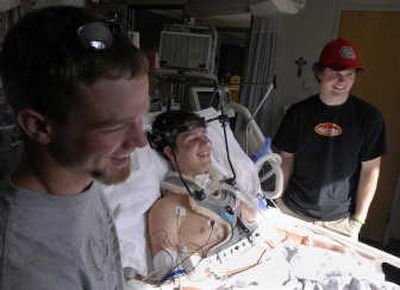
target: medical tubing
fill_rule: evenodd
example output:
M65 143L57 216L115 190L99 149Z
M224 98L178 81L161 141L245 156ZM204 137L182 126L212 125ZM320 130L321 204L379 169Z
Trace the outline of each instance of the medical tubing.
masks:
M248 194L244 193L235 187L229 184L222 182L221 183L221 188L228 191L233 192L238 199L244 202L248 205L252 207L254 210L258 210L259 209L257 197L253 197Z
M169 280L173 279L177 277L183 276L187 274L186 270L182 269L177 269L167 274L161 279L160 283L163 283Z

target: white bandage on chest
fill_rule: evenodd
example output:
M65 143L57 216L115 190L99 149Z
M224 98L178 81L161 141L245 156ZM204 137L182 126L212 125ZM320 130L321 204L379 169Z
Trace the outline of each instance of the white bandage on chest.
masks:
M153 258L154 276L159 281L163 278L169 273L173 271L175 267L179 265L179 261L180 261L178 253L176 249L174 248L169 248L161 250L155 254Z
M167 269L168 271L175 267L175 266L179 264L179 256L177 250L174 248L168 248L160 251L153 257L153 265L155 270L162 269Z
M179 248L179 252L174 248L168 248L160 251L154 256L153 261L154 271L153 278L156 278L157 281L161 281L170 275L173 276L174 272L185 273L185 275L190 274L200 263L202 259L197 253L191 253L188 249L186 245L181 245Z

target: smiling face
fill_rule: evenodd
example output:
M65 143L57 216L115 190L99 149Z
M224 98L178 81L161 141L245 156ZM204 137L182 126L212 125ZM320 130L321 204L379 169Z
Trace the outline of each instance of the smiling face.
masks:
M325 103L329 105L339 105L345 102L347 99L354 83L356 78L356 69L349 69L338 71L333 70L329 68L325 68L322 72L317 75L320 81L320 94L321 100Z
M201 127L193 130L180 133L176 139L176 146L175 150L176 160L179 166L179 169L182 174L193 177L196 175L209 172L211 168L211 143L206 134L206 129ZM170 146L167 146L164 151L172 164L175 164L172 154L172 150Z
M82 86L82 100L69 115L66 124L53 124L53 134L50 146L51 155L62 167L78 176L90 176L96 178L105 183L109 184L124 181L130 174L130 155L136 148L146 146L147 140L143 132L143 115L149 108L148 87L148 81L147 74L136 78L100 79L91 86Z

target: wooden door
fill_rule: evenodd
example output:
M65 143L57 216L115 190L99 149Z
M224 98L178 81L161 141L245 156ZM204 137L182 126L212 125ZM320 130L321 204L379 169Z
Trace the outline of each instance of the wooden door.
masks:
M360 74L354 88L353 93L374 105L382 112L385 119L389 153L382 159L381 172L377 191L368 216L367 222L361 233L362 237L382 242L385 234L385 229L389 219L392 203L396 189L396 184L400 171L400 12L343 11L339 31L340 36L348 39L355 43L360 53L362 62L368 70ZM400 203L396 210L400 211Z

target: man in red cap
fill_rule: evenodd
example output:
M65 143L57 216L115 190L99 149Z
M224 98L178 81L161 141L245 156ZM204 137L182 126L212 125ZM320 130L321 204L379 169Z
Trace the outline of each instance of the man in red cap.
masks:
M365 69L360 65L359 53L353 44L347 40L339 38L326 44L321 53L319 60L313 67L315 75L320 85L319 93L293 105L287 112L272 143L280 150L283 161L282 167L285 177L285 188L282 197L277 200L278 206L285 212L305 220L310 221L348 236L357 238L361 227L365 222L369 208L376 190L379 174L381 156L386 153L385 127L383 118L380 112L365 101L350 94L358 72Z

